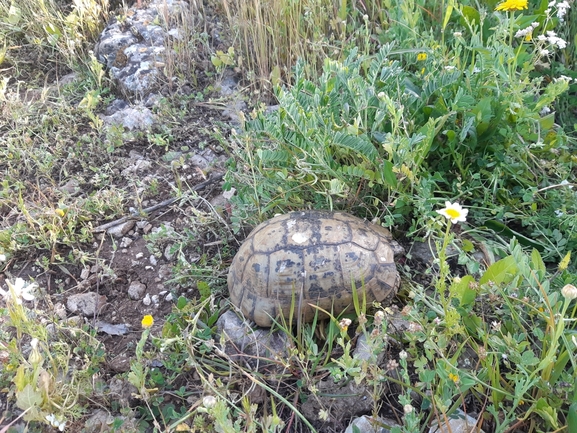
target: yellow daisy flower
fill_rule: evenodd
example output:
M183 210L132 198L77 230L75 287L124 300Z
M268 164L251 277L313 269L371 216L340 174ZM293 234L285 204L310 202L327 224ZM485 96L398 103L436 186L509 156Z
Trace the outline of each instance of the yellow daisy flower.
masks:
M141 324L144 329L146 329L152 327L154 323L154 320L152 315L145 315L142 320Z
M427 53L423 52L417 54L417 61L423 61L427 59Z
M528 7L528 0L507 0L496 6L495 10L500 11L515 11L525 9L529 8Z

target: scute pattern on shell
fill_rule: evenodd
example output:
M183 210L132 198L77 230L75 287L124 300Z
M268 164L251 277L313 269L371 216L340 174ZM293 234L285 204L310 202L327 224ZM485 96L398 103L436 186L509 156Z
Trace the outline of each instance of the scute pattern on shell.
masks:
M241 309L245 316L260 326L270 327L273 318L278 319L282 315L287 319L294 298L296 314L300 313L304 322L312 320L317 310L308 304L314 304L336 315L353 307L353 281L360 297L364 289L367 303L374 301L389 303L397 291L400 280L394 261L394 256L403 250L393 239L388 230L343 212L315 211L300 211L277 216L257 226L249 235L234 258L228 273L228 286L232 303Z

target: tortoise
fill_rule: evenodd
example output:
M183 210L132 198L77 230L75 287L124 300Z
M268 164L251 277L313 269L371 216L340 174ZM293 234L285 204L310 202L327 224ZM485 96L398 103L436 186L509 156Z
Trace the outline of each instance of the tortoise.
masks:
M228 275L228 285L231 302L240 309L246 317L262 327L269 327L282 316L287 320L292 306L303 322L310 322L318 312L320 318L327 315L308 304L316 305L335 315L353 309L353 284L360 300L365 295L367 301L390 302L399 287L400 279L393 258L404 251L387 229L343 212L336 212L312 210L291 212L273 218L260 224L249 234L232 261Z

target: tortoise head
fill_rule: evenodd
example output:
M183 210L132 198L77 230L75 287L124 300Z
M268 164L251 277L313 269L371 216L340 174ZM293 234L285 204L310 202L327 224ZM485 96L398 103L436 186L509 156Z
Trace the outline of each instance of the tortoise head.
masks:
M396 241L392 239L389 241L395 257L399 257L401 255L405 254L405 249Z

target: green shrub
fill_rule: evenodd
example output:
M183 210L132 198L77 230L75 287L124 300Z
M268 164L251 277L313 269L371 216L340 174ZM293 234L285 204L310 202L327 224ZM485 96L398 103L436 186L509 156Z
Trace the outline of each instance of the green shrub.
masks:
M325 59L322 75L316 80L306 78L304 63L297 63L294 75L294 85L289 89L276 88L279 110L270 114L262 113L245 124L245 133L237 137L235 151L239 157L228 177L231 186L238 190L236 211L239 220L289 208L318 207L348 209L365 216L381 217L387 226L396 225L413 236L423 233L433 205L440 200L456 198L471 208L471 223L478 227L487 227L506 237L517 236L523 244L540 249L545 260L555 260L577 246L575 193L567 180L574 177L575 144L555 122L554 103L569 88L570 78L562 77L547 81L533 74L547 42L513 42L513 30L523 29L540 20L548 21L540 15L502 21L486 39L478 29L483 27L482 19L477 27L466 20L465 9L460 8L460 15L468 25L443 45L426 35L429 48L416 52L384 45L375 56L360 55L354 49L343 62Z

